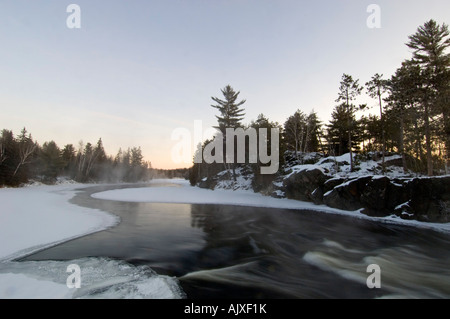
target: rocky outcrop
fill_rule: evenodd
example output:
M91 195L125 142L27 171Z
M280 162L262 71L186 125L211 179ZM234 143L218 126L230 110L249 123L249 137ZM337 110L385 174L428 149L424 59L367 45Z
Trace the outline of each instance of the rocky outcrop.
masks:
M357 179L350 180L344 183L334 187L332 190L325 193L323 197L323 201L327 206L340 209L354 211L363 208L361 201L361 197L366 187L367 183L371 180L370 176L366 177L362 177Z
M289 198L307 201L312 201L318 204L324 204L330 207L352 211L359 210L364 214L376 217L390 216L394 214L404 219L412 219L429 222L450 222L450 176L445 177L405 179L391 179L387 177L375 176L367 176L351 179L333 178L327 180L325 175L319 170L310 170L292 174L284 183L286 194Z
M314 201L315 195L312 195L315 190L322 188L324 184L328 177L319 169L305 169L300 171L293 173L283 181L284 192L285 192L287 198L300 200L307 201Z
M396 211L397 214L403 214L402 218L415 219L420 221L433 222L450 222L450 176L444 176L446 177L424 178L417 178L413 179L406 184L406 188L408 196L408 201L404 202Z
M212 190L216 187L218 180L217 182L217 178L205 178L198 183L198 187L206 189L210 189Z

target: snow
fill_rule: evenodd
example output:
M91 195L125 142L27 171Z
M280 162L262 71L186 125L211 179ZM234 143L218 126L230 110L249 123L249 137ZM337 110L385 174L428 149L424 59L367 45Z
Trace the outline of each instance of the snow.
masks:
M281 187L279 188L283 187L283 182L279 181L274 182L272 184L276 187Z
M67 299L71 295L66 285L56 283L48 281L34 279L21 274L11 274L9 273L0 275L0 299L32 299L35 297L42 299Z
M184 297L184 293L180 289L177 281L170 277L159 275L146 266L133 266L123 261L104 258L91 257L69 261L42 261L12 262L0 264L0 299L67 299L71 298L88 299L150 299L168 299ZM66 284L69 275L66 271L68 265L73 263L80 266L81 272L81 287L77 289L69 289Z
M285 197L285 192L284 192L280 190L275 190L274 193L276 196L281 197Z
M41 249L84 235L114 226L120 221L118 217L101 211L77 206L68 202L75 195L78 189L91 186L64 182L58 185L50 186L34 183L22 188L0 188L0 298L27 299L100 298L179 298L182 294L173 278L151 274L147 270L139 272L132 265L125 265L118 261L112 261L95 258L68 263L51 261L33 262L16 262L11 260ZM81 289L69 289L65 283L69 273L65 272L70 263L78 263L82 269L83 279L91 277L91 285ZM127 277L126 282L117 282L117 278ZM105 282L110 282L109 286L105 286ZM98 283L99 278L105 279ZM100 290L104 295L98 295Z
M403 203L395 207L395 210L398 210L403 209L409 207L409 201L404 203Z
M320 159L317 164L319 165L324 164L322 163L328 160L331 159L336 162L345 162L350 163L350 153L347 153L340 156L324 158ZM355 154L353 154L353 159L355 156Z
M253 174L245 175L242 174L242 168L236 168L235 171L236 177L236 181L228 179L223 179L219 180L215 188L216 190L221 189L244 190L248 190L252 189L252 183L254 175ZM233 174L231 170L225 170L223 171L218 173L217 176L222 176L226 174L230 174L231 175Z
M315 164L306 164L302 165L296 165L292 167L291 166L292 172L288 174L284 177L285 179L290 177L292 174L304 171L312 171L316 169L317 169L323 172L323 173L325 172L323 167L319 165Z
M0 259L13 258L24 250L29 252L42 248L47 245L104 229L118 223L118 218L102 211L79 207L71 204L67 201L75 195L75 189L90 186L77 184L62 184L54 186L48 186L42 185L29 187L0 189L0 201L1 205L0 220Z
M286 179L292 174L306 169L310 170L314 169L318 169L330 176L349 178L356 178L369 175L373 176L381 172L381 160L376 161L372 160L363 160L359 163L357 159L357 154L353 154L355 168L355 172L351 172L350 161L350 154L348 153L339 156L322 158L314 164L300 165L292 166L293 172L285 176ZM406 174L403 172L403 168L395 166L388 166L385 176L392 178L411 177L411 173ZM400 154L385 157L385 162L401 158ZM382 178L381 174L378 178Z

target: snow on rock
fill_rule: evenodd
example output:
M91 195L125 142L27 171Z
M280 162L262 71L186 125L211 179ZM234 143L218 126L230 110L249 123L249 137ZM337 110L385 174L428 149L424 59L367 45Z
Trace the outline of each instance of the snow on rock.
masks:
M307 164L303 165L297 165L290 168L293 171L284 176L284 179L287 179L292 175L299 172L308 171L312 171L317 169L324 173L326 172L326 169L323 167L319 165L313 164Z
M233 173L232 170L225 170L217 174L217 176L222 177L227 177L222 179L219 178L215 187L215 189L221 189L244 190L252 190L252 183L254 175L250 174L244 175L243 168L236 168L235 170L236 178L236 182L233 178L229 179L227 175L230 174L232 177Z

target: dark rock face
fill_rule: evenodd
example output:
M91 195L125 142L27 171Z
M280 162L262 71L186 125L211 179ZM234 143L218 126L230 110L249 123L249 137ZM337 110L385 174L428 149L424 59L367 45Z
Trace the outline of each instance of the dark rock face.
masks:
M217 179L215 178L216 179L210 178L206 178L208 179L203 180L198 183L198 185L200 188L209 189L214 189L217 184Z
M408 200L401 213L398 209L397 214L402 213L410 218L430 222L450 222L450 176L445 177L425 178L416 178L410 181L405 185L408 193Z
M311 170L305 170L291 174L288 178L283 181L284 190L287 197L291 199L295 199L305 201L314 201L314 197L312 194L316 189L322 187L327 179L326 175L322 171L318 169L313 169Z
M332 190L337 186L345 182L345 178L332 178L327 180L326 180L324 184L315 189L311 195L313 200L315 204L319 205L324 203L323 200L324 194Z
M361 202L364 207L363 213L364 213L370 216L387 216L392 214L397 206L405 202L408 198L406 189L403 185L393 182L388 177L383 177L379 178L372 178L368 183L361 196Z
M323 201L327 206L340 209L353 211L360 209L364 207L361 201L361 197L368 184L372 177L369 176L351 180L337 186L332 190L328 192L324 195Z
M361 212L370 216L381 217L395 214L404 219L415 219L420 221L435 222L450 222L450 177L422 178L417 178L410 180L390 179L386 177L375 177L367 176L348 181L336 186L330 191L326 192L323 196L323 202L328 206L335 208L352 211L362 209Z

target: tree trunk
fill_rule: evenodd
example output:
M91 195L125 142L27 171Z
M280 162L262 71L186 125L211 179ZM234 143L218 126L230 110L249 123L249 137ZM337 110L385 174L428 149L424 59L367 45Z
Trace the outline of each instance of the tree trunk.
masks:
M385 170L385 157L386 147L385 134L384 121L382 104L381 95L380 91L378 91L379 102L380 110L380 117L382 132L382 172L384 176Z
M406 175L407 171L406 162L406 155L404 149L404 121L403 114L402 112L400 119L400 139L399 144L400 152L402 156L402 161L403 171Z
M418 126L418 120L416 116L414 119L414 127L416 135L416 139L415 148L416 155L419 159L421 162L423 159L423 155L421 143L421 139L420 132Z
M444 130L445 154L445 175L449 174L449 168L450 162L449 164L450 150L450 123L446 110L444 110L443 115L444 126Z
M348 140L349 138L348 144L350 155L350 172L353 172L354 170L353 162L352 149L351 129L352 125L352 114L350 108L348 90L347 92L346 100L347 104L347 110L349 119L348 120Z
M428 176L433 176L433 168L431 142L431 134L429 118L429 107L427 103L425 105L425 131L426 141L427 161L427 172Z

